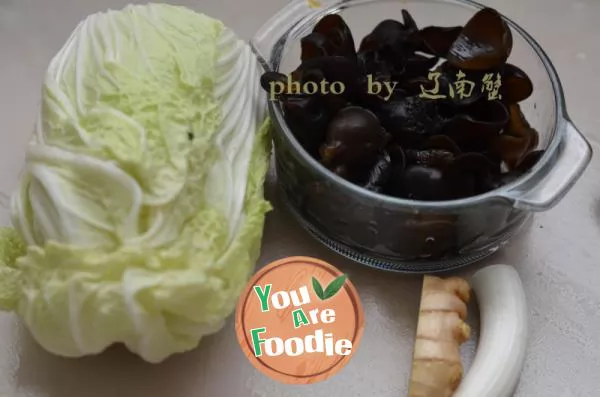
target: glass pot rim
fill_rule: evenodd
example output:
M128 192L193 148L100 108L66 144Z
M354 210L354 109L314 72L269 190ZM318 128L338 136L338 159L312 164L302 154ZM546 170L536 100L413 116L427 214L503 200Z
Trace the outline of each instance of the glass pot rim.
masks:
M355 184L333 173L314 158L304 149L295 137L285 121L281 107L277 105L276 101L269 101L268 105L272 120L276 123L283 138L293 149L302 162L316 172L323 178L334 185L362 198L371 200L374 204L379 203L386 206L405 207L410 207L416 210L438 210L451 211L463 208L476 206L499 200L510 201L520 189L541 178L551 168L554 157L567 130L566 125L569 119L567 114L563 89L555 67L544 50L534 38L515 22L504 15L499 11L512 30L520 35L534 52L542 64L551 82L555 107L555 121L549 142L544 154L529 172L512 182L501 187L479 195L459 199L440 201L422 201L395 197L371 191ZM289 27L285 33L276 40L277 44L268 56L268 62L261 55L257 54L265 70L278 70L286 49L289 45L289 34L297 29L301 29L314 24L319 19L325 15L339 12L350 7L375 3L400 1L402 0L342 0L337 4L323 7L318 13L313 13L302 18L295 24ZM434 0L440 3L455 3L475 9L482 9L488 7L473 0Z

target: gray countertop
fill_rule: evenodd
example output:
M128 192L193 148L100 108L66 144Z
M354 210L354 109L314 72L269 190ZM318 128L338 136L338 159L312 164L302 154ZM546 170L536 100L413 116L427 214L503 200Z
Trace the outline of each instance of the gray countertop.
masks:
M12 314L0 314L0 396L13 397L185 397L400 396L406 394L421 286L421 277L392 275L360 267L326 250L296 225L281 208L272 192L272 178L267 189L275 208L268 216L260 265L285 256L297 255L312 256L328 261L349 273L360 294L366 314L365 334L357 352L346 368L328 381L310 386L290 386L279 384L257 372L244 356L237 343L232 321L219 333L204 340L196 351L174 357L159 365L146 364L120 347L113 348L99 356L76 360L62 359L46 353L29 337ZM483 263L508 263L517 267L526 289L531 320L527 359L516 396L597 397L600 393L600 281L600 157L596 156L579 182L560 204L549 212L538 214L528 228L509 245ZM25 147L35 120L42 76L48 63L80 19L93 11L126 6L126 0L0 0L0 121L0 224L8 224L7 203L23 164ZM537 39L553 61L564 85L569 113L597 151L600 138L599 81L595 74L600 66L600 3L596 0L490 0L485 3L498 9L524 27ZM284 0L188 0L179 2L222 20L244 38L249 38L272 13L283 5ZM467 368L476 347L476 337L462 348ZM477 311L473 308L470 323L477 323ZM471 273L476 266L465 270L463 274Z

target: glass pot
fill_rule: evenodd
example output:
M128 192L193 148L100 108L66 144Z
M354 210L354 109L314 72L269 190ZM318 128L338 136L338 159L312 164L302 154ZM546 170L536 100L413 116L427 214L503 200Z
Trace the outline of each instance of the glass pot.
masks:
M568 117L561 83L550 60L534 39L514 22L506 19L513 32L513 50L509 61L523 69L533 81L534 93L520 105L531 125L540 133L540 147L546 148L546 153L529 173L510 184L482 195L451 201L429 202L401 199L372 192L351 183L329 171L303 149L286 124L278 102L270 102L270 113L274 126L273 134L278 184L283 200L301 224L320 241L333 250L360 263L386 270L406 272L431 272L448 270L478 261L499 249L517 233L533 213L548 210L559 202L579 178L591 160L592 152L590 145ZM467 0L322 0L319 7L312 7L307 0L293 0L264 25L253 39L251 45L266 69L289 73L300 63L300 38L309 33L320 18L329 13L339 13L347 21L357 43L383 19L401 19L401 9L407 9L421 27L432 25L449 26L464 25L483 5Z

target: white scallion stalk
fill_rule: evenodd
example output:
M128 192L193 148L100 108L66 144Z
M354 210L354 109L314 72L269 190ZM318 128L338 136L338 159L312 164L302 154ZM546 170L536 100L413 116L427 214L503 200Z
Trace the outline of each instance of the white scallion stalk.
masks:
M472 277L471 284L476 296L479 305L480 315L480 332L479 343L475 358L469 370L462 381L453 397L508 397L513 396L520 377L525 357L528 332L528 314L525 294L522 283L518 274L514 267L506 265L493 265L480 270Z

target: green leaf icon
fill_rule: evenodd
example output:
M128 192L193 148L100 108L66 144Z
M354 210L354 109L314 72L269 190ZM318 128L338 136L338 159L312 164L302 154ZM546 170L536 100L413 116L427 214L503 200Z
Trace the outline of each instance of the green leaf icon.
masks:
M346 276L345 274L340 276L335 279L329 284L325 290L324 295L324 299L322 300L326 300L331 298L336 295L343 286L345 282L347 279L347 274Z
M324 292L322 287L318 280L314 277L312 277L312 283L313 289L316 294L319 298L319 299L324 300Z

